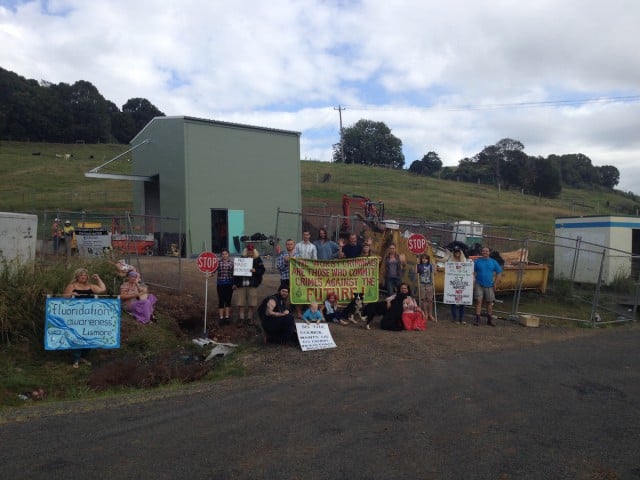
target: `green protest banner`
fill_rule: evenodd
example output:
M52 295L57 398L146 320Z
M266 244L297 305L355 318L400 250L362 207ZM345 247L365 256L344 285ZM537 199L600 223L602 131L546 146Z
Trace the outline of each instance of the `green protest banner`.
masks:
M348 303L356 292L364 293L365 302L374 302L378 300L379 257L358 257L349 259L333 260L313 260L294 258L290 259L290 301L294 304L307 304L314 300L320 302L324 301L329 293L336 293L339 303Z

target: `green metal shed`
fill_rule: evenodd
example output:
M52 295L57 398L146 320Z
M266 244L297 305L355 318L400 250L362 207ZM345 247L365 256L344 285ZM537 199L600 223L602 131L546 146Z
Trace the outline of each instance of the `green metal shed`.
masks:
M275 233L278 209L297 212L302 210L300 167L300 133L296 132L181 116L153 118L132 140L132 174L147 179L143 182L133 182L135 214L181 218L182 225L174 232L153 232L174 240L181 232L184 246L181 253L188 257L206 250L217 252L226 247L233 253L238 253L244 244L237 241L241 238L259 233L269 236ZM279 238L298 237L299 224L292 218L288 224L278 224Z

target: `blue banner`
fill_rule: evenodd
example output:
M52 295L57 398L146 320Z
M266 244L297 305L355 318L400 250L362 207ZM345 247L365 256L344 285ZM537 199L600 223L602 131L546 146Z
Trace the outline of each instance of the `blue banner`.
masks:
M114 298L48 298L46 302L45 315L45 350L62 350L86 348L92 348L111 349L120 347L120 334L121 306L120 299Z

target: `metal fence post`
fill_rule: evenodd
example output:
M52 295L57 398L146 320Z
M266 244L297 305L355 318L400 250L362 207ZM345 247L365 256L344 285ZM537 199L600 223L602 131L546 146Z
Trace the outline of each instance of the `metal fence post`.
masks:
M525 237L522 246L520 254L519 262L519 266L516 284L516 290L513 298L512 309L512 315L515 316L518 312L521 294L523 279L524 275L525 259L525 251L528 251L528 237Z
M592 325L596 322L596 316L599 299L600 291L605 260L606 254L606 249L603 249L601 262L598 277L594 296L591 313L591 318L590 318Z
M638 308L638 304L640 300L640 272L638 275L638 279L636 283L635 295L634 299L634 303L632 311L633 315L633 321L636 322L636 317Z
M577 267L579 254L581 246L582 237L580 236L579 235L576 239L576 244L574 254L573 262L572 264L570 278L571 282L575 282L575 278Z

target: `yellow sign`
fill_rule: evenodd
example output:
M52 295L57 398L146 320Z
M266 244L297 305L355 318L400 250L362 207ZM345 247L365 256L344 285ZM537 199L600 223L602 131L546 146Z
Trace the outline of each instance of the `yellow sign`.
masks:
M339 303L347 303L351 301L355 292L364 293L364 299L366 303L378 301L378 287L379 257L358 257L349 259L333 260L313 260L294 258L290 259L290 301L294 304L307 304L312 301L323 302L329 293L335 293Z

